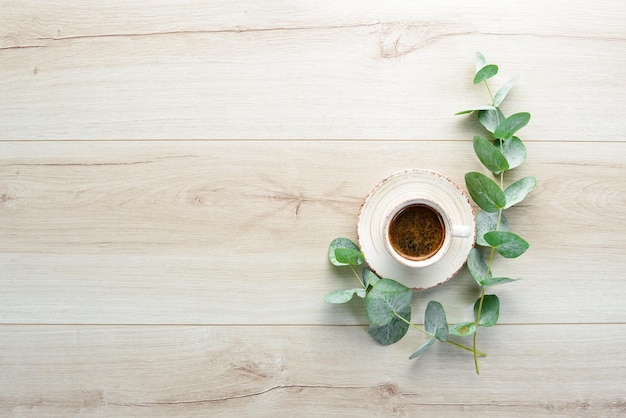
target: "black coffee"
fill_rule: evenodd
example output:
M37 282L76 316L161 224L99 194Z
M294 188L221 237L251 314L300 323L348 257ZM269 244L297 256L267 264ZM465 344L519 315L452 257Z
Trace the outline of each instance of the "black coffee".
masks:
M443 220L440 214L434 209L429 206L422 204L414 204L406 207L399 211L394 217L390 223L389 230L389 238L392 246L398 254L407 259L414 261L419 261L427 259L431 257L442 247L445 234L445 228Z

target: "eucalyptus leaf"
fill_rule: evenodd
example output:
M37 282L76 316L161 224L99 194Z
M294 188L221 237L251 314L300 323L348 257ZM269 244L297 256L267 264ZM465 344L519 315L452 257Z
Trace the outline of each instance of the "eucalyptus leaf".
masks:
M426 351L436 340L433 336L427 340L427 341L423 343L421 347L409 357L410 360L414 359L418 357Z
M485 81L490 78L496 75L498 71L498 66L493 64L490 64L486 65L477 72L473 80L474 84L478 84Z
M512 282L519 280L520 279L515 279L504 277L490 277L482 282L482 286L488 287Z
M479 52L476 52L475 57L475 74L477 74L481 69L487 65L486 60L483 54Z
M338 304L345 303L351 300L355 294L362 298L366 298L366 293L365 289L361 288L353 288L351 289L346 289L336 290L325 295L324 300L328 303Z
M380 281L380 277L373 272L369 267L365 267L362 272L363 283L366 289L369 286L374 286Z
M511 138L504 141L498 140L494 143L499 147L506 158L508 162L509 166L509 170L517 167L523 163L526 157L527 151L525 146L519 138L515 136Z
M470 172L465 175L465 180L466 186L470 195L476 204L483 210L487 212L496 212L501 209L506 205L506 199L504 193L495 182L483 174L478 172Z
M519 78L519 74L511 79L503 86L497 91L494 97L494 102L495 106L499 106L501 104L512 88L515 85Z
M336 261L345 265L360 265L364 263L364 259L363 255L360 250L351 248L335 248L335 259Z
M412 297L412 290L401 284L391 279L382 279L370 290L365 299L366 311L371 324L379 327L389 324L395 317L395 313L405 312L408 306L410 317L410 304Z
M445 342L448 337L448 326L444 309L440 302L434 301L430 301L427 306L425 313L424 327L426 331L440 341Z
M470 273L479 286L483 286L483 282L491 279L491 273L487 271L487 264L484 259L482 252L477 248L472 248L468 256L467 261L467 266Z
M524 200L528 193L534 189L536 185L536 179L532 176L527 176L513 183L506 188L504 192L506 199L506 204L505 208L508 208Z
M370 324L368 328L368 332L373 339L382 345L390 345L402 339L407 332L409 327L408 323L394 316L392 320L387 325L380 325ZM402 310L397 313L408 321L410 320L411 312L410 304Z
M487 272L487 264L481 251L477 248L471 249L467 259L467 266L470 273L479 286L487 287L512 282L518 280L505 277L493 277L491 271Z
M500 214L500 223L498 227L498 212L488 212L481 210L476 214L476 244L480 246L491 246L484 240L484 235L488 232L495 231L496 229L500 231L508 231L508 223L504 214Z
M479 110L478 115L478 119L482 126L490 132L493 133L501 121L505 120L505 116L499 108L493 108L491 109Z
M529 248L529 244L523 239L517 235L511 232L493 231L484 235L485 240L493 247L497 250L499 254L506 258L515 258L521 255Z
M481 162L485 167L491 171L505 171L509 169L508 161L499 149L494 146L491 142L482 136L476 135L478 136L474 136L473 143L474 151Z
M522 128L527 125L531 117L530 113L526 112L521 112L512 115L503 120L497 127L493 133L494 138L505 140L512 138L515 133Z
M489 295L485 295L482 305L480 309L480 316L477 321L480 326L486 327L490 327L496 324L498 320L499 316L499 298L495 295L491 294ZM474 314L477 318L480 304L480 298L474 303Z
M457 336L462 337L468 336L474 334L477 328L476 324L473 322L461 322L456 324L451 324L449 327L449 335Z
M349 249L353 250L360 251L358 246L354 242L347 238L340 238L335 239L330 243L328 251L328 257L331 263L336 266L346 266L349 264L336 259L336 250L341 248L344 249Z
M471 108L473 109L468 109L455 113L455 115L460 115L467 114L471 113L475 111L484 111L493 110L496 108L492 105L481 105L483 106L478 106Z

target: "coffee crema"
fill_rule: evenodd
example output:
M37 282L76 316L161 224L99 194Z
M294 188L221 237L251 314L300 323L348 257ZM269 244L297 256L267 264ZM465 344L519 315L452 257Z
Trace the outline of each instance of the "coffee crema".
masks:
M412 204L403 208L394 216L389 225L389 240L394 250L402 257L412 261L420 261L425 260L433 256L439 251L443 244L445 236L445 227L442 216L433 208L425 204Z

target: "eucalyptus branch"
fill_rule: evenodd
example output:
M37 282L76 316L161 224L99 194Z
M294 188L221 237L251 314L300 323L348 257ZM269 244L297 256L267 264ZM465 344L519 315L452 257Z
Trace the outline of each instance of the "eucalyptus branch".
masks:
M497 296L486 294L487 287L513 281L513 279L503 277L493 278L492 267L496 252L506 258L515 258L524 253L530 245L518 235L508 232L503 211L523 200L536 184L535 178L530 176L517 181L505 188L504 174L520 165L526 157L526 149L522 142L515 134L529 122L530 113L518 113L505 118L499 107L519 77L511 78L494 96L487 80L497 74L499 68L492 64L488 65L483 55L477 52L474 84L484 83L491 101L490 107L475 111L481 124L491 135L491 139L475 135L473 143L475 152L482 164L498 178L498 184L480 172L467 173L465 177L467 188L472 198L481 210L477 216L477 246L489 247L489 256L486 264L480 249L474 247L468 257L468 267L473 277L482 290L475 304L473 346L475 370L479 373L478 355L476 351L478 328L482 326L493 326L498 321L500 304ZM458 113L472 113L473 110Z
M424 329L411 322L400 316L397 312L393 311L394 315L399 319L404 322L410 327L415 329L428 336L432 338L436 336L428 332ZM468 347L461 344L448 339L447 338L444 342L448 343L454 346L473 353L482 357L486 357L486 354L473 348Z

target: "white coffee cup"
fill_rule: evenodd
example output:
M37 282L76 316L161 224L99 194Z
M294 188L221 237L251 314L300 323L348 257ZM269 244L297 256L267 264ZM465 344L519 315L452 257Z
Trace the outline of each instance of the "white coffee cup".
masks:
M454 239L468 239L472 234L473 226L453 224L450 215L440 204L431 199L421 198L407 200L396 206L385 216L383 236L386 250L397 263L409 268L421 268L435 264L443 258L450 248Z

